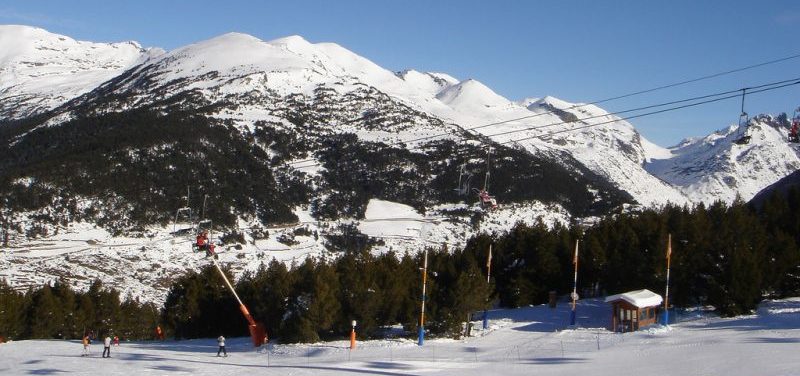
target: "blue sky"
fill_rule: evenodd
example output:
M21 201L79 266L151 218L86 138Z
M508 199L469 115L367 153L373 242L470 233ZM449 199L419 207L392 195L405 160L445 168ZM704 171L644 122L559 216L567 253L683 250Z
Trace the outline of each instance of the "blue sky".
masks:
M232 31L244 32L265 40L296 34L314 42L335 42L391 70L413 69L448 73L459 79L475 78L511 100L549 95L573 102L588 102L800 54L800 1L684 1L500 1L254 1L152 0L122 1L75 0L71 1L10 0L0 2L0 24L21 24L41 27L76 39L103 42L135 40L146 46L170 49ZM709 105L632 120L645 137L662 146L673 145L685 137L704 135L738 121L740 101L730 100ZM644 95L603 103L601 107L614 111L800 77L800 58ZM746 109L750 114L790 112L800 104L800 85L747 97Z

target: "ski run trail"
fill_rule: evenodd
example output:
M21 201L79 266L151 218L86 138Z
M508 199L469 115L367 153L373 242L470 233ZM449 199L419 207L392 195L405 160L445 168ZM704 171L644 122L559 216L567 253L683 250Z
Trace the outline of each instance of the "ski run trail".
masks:
M358 342L356 349L351 351L346 340L309 344L273 344L254 350L247 337L227 340L228 357L217 357L216 339L123 342L117 347L112 347L110 359L102 359L102 339L92 343L90 356L83 358L81 341L47 340L14 341L0 345L0 375L55 375L62 374L147 375L180 374L223 376L230 375L446 375L630 375L636 373L651 375L724 375L729 376L762 375L800 375L800 298L762 302L756 314L723 319L699 309L672 314L678 320L669 326L656 325L634 333L613 333L605 329L610 318L610 306L599 299L580 300L577 310L578 326L568 328L570 304L561 301L554 310L544 305L489 312L489 328L483 331L481 320L475 321L471 336L461 339L426 339L423 346L418 346L416 339L396 338Z

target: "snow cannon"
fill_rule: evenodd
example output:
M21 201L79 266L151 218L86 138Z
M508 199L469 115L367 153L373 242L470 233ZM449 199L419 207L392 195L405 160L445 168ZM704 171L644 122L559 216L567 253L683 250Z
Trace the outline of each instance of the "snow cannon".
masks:
M267 336L265 326L261 323L256 323L249 311L240 298L225 274L220 267L216 259L212 258L211 260L225 283L238 302L240 307L240 310L248 322L248 327L254 346L259 347L267 342Z
M249 329L253 343L254 347L259 347L266 344L268 341L265 325L259 322L254 324L249 325Z
M260 347L268 341L265 327L262 322L257 323L253 318L244 304L240 304L240 309L242 313L248 321L248 327L254 347Z

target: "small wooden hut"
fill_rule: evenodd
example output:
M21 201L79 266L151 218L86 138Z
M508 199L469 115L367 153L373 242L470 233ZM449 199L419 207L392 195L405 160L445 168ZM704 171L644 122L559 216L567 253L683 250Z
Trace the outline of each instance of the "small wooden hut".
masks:
M612 331L630 332L638 330L643 327L656 323L660 306L663 301L661 296L647 289L643 289L610 296L604 300L612 305L612 323L611 327Z

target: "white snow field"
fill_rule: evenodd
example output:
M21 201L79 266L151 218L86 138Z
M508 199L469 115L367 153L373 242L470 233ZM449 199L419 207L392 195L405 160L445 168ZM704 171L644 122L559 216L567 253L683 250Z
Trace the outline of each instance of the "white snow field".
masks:
M755 315L724 319L707 314L683 314L669 327L657 326L635 333L616 334L603 329L610 316L609 306L597 299L582 300L578 307L578 328L566 330L570 304L562 303L555 309L542 306L490 311L490 329L473 331L473 336L462 340L430 339L421 347L412 339L391 339L359 342L357 349L350 351L346 341L296 345L273 345L257 350L252 348L247 337L228 340L228 357L216 357L217 345L214 339L154 342L123 342L121 346L112 348L112 359L101 359L102 346L93 343L90 357L81 357L82 347L79 341L35 340L0 344L0 375L48 375L67 374L142 375L181 374L224 376L229 375L419 375L633 375L714 375L737 376L800 375L800 298L764 302Z

